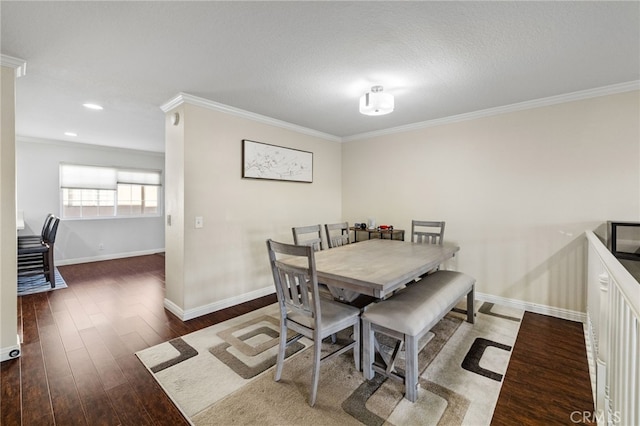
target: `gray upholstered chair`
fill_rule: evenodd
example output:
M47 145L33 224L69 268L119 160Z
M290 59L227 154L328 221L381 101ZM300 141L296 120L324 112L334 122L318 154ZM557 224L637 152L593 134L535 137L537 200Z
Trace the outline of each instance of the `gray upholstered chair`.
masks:
M327 241L329 248L332 248L348 244L351 242L350 238L350 234L348 222L341 222L343 223L325 224L325 228Z
M297 227L293 227L292 229L294 244L297 245L309 245L313 247L314 251L323 250L324 246L322 238L322 229L320 224L314 225Z
M444 239L445 221L424 221L412 220L411 239L412 242L435 244L442 245Z
M315 403L319 378L319 370L321 362L331 359L353 348L355 368L360 370L360 310L354 307L320 297L318 286L314 252L311 246L300 246L281 243L268 239L267 244L268 252L280 310L280 334L275 377L276 382L280 380L283 368L286 347L304 336L314 341L311 391L309 403L312 407ZM335 351L321 358L322 340L352 326L353 328L353 339ZM303 266L291 266L278 262L278 257L288 257L297 256L304 259ZM287 332L290 329L299 334L287 342Z

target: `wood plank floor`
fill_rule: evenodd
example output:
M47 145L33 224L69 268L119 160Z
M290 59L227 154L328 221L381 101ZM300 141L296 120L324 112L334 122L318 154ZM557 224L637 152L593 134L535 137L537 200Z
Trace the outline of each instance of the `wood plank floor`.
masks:
M276 296L269 296L185 322L179 320L163 308L164 290L164 258L162 254L59 267L70 288L18 298L19 320L23 340L21 357L0 364L0 425L173 425L188 424L134 355L137 351L242 314L274 302ZM492 422L497 425L572 424L571 412L593 412L586 356L581 324L526 313Z

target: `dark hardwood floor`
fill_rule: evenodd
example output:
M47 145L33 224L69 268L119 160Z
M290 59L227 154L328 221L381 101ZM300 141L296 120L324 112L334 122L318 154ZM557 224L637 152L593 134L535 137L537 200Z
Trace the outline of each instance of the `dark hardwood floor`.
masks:
M526 312L517 337L492 421L492 425L552 425L597 424L594 420L594 407L582 323L564 320L542 315Z
M0 376L0 425L171 425L188 424L134 355L137 351L242 314L274 302L276 296L269 296L185 322L179 320L163 308L164 290L164 258L162 254L58 267L70 288L18 298L19 322L23 339L21 358L1 363ZM496 425L574 424L581 420L571 412L593 412L585 348L581 324L533 314L526 314L513 353L493 420Z

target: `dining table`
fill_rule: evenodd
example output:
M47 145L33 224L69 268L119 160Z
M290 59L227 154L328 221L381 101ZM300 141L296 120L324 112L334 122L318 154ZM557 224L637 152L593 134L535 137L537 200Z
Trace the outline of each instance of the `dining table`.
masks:
M373 239L324 250L314 252L318 282L328 285L351 290L380 299L384 299L401 287L453 257L459 250L459 246L448 244L426 244L385 239ZM295 266L304 266L305 259L284 258L277 261Z

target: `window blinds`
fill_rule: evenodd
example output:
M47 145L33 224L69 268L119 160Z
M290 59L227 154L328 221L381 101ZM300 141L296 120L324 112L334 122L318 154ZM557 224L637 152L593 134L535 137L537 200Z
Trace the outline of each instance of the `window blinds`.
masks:
M60 187L71 189L95 189L116 190L118 184L129 184L150 185L161 186L161 172L152 170L117 169L109 167L91 166L68 164L60 164Z

